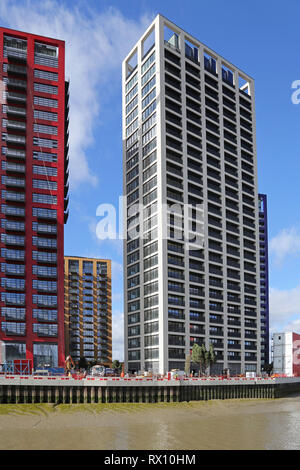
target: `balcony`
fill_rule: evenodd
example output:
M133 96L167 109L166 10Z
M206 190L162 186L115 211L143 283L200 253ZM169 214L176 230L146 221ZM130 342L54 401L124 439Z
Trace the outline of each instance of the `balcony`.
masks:
M21 136L9 134L7 134L6 137L6 142L9 144L16 144L26 146L26 140L25 136Z
M24 306L25 304L25 294L18 294L4 293L4 294L1 299L6 305L20 305Z
M2 331L8 336L25 336L26 332L26 324L24 323L9 323L3 322L2 325Z
M10 73L26 76L27 74L27 70L26 66L17 65L13 64L7 64L7 71L9 75Z
M18 107L12 106L7 106L6 111L7 115L13 115L23 117L27 116L26 115L26 110L27 109Z
M209 333L211 337L212 336L223 336L224 334L222 330L220 329L210 329Z
M7 148L6 151L6 156L12 158L23 159L21 160L25 159L26 155L25 151L13 149Z
M4 258L8 260L19 261L24 261L25 259L25 252L22 250L12 250L6 249L4 254L3 255Z
M10 172L14 172L25 173L25 165L21 165L13 163L11 163L3 161L2 164L2 169L7 171Z
M52 325L46 326L48 325L42 325L34 324L33 326L33 330L38 336L43 337L57 337L58 332L57 331L57 325Z
M228 354L228 361L241 361L241 358L240 354L236 353L238 354Z
M25 94L21 94L9 91L8 90L6 97L7 95L7 100L10 101L20 103L26 103L26 101L27 99Z
M25 187L25 180L20 178L17 178L5 176L3 177L2 178L2 184L3 184L7 186L20 187Z
M25 308L4 308L2 311L3 316L4 314L5 320L25 320L26 312Z
M10 216L25 217L25 210L26 209L15 206L11 206L5 205L7 206L2 206L2 213L3 213Z
M41 263L56 263L57 261L57 257L56 253L40 252L33 252L33 259Z
M6 55L8 59L11 59L16 60L22 62L26 62L27 58L27 50L25 50L17 48L10 46L4 46L4 56Z
M19 279L8 279L2 278L1 282L1 286L7 290L20 291L25 291L25 280Z
M245 361L256 361L257 359L257 358L256 354L250 354L246 356L245 354Z
M26 123L24 122L19 121L7 120L7 121L6 125L7 129L11 129L15 130L26 131Z
M52 310L46 311L42 311L42 310L38 312L34 317L35 318L40 322L56 322L57 320L57 313L55 310L51 311Z
M8 275L12 275L23 276L25 273L25 267L24 265L20 265L10 264L3 263L2 268L3 272Z
M26 89L27 87L27 82L24 80L20 80L12 78L8 78L6 84L7 82L7 86L10 86L15 88L19 88Z
M25 202L25 193L16 193L9 191L3 191L2 194L3 199L7 201L21 202Z
M3 233L1 235L1 242L7 245L20 246L25 246L25 237L12 235L7 235Z

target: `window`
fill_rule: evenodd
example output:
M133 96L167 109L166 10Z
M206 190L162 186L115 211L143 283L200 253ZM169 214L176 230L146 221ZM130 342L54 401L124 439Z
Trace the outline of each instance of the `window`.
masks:
M127 83L125 89L126 93L128 92L137 81L138 80L138 76L136 73Z
M49 209L37 208L33 207L32 212L32 213L34 217L47 218L57 218L57 211L53 209Z
M154 64L142 77L142 81L141 79L142 85L143 85L150 79L155 72L156 70L156 65Z
M155 98L156 94L156 88L154 88L142 101L142 109L143 109Z
M57 132L57 127L53 126L49 126L45 125L37 124L34 123L34 132L47 134L56 135L57 135L58 131Z
M154 100L149 107L144 110L142 114L142 120L144 121L156 108L156 100ZM150 96L152 93L151 91Z
M126 126L128 126L137 115L138 113L138 108L136 107L126 118Z
M138 96L134 96L136 97L126 106L126 115L137 105L138 101Z
M129 103L133 97L134 97L138 90L138 88L137 83L132 89L126 96L126 103Z
M41 147L53 148L57 148L57 141L55 140L46 139L37 137L33 137L33 145Z
M48 80L54 81L58 81L58 73L35 69L34 72L34 77L43 79Z
M33 154L33 158L37 160L45 162L56 163L57 161L57 154L51 153L42 152L34 151Z
M138 126L138 119L136 119L128 128L127 126L126 133L126 137L128 137ZM137 135L134 137L137 138ZM134 136L136 134L135 132Z
M44 180L40 179L34 179L33 182L33 188L42 189L46 189L50 191L53 190L57 190L57 182L53 181Z
M34 118L37 119L45 120L50 121L57 121L58 119L58 114L56 113L49 112L38 110L34 110ZM42 130L41 132L43 132Z
M34 83L34 91L38 91L39 92L53 94L57 95L58 93L58 87L39 83Z
M33 165L33 172L34 174L52 176L57 176L57 168L55 167L49 167L41 165Z
M2 322L2 332L3 330L6 334L7 335L19 335L23 336L25 335L26 325L25 323L18 323Z
M143 63L141 68L141 72L143 75L145 71L146 73L146 71L154 61L155 59L155 52L153 52L149 58Z
M57 204L57 196L54 196L45 194L37 193L33 193L33 202L36 203L48 204L55 205Z
M36 96L34 96L34 104L41 106L43 106L53 108L58 108L58 101L54 99L50 99L42 97Z
M146 334L150 334L156 332L158 332L159 328L159 323L157 322L152 322L150 323L146 323L144 326L144 333Z

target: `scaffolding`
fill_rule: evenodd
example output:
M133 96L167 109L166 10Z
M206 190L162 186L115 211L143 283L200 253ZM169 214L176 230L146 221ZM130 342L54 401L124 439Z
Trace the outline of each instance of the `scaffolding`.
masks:
M4 363L0 363L0 374L11 375L32 375L33 368L32 367L32 361L28 359L17 359L17 360L2 362Z

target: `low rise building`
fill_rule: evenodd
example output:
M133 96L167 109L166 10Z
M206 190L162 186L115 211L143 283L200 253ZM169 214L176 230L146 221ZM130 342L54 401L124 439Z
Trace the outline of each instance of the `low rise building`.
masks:
M107 366L111 366L112 354L111 313L111 261L107 260L67 256L65 258L65 344L66 354L70 354L75 363L83 358L90 363L96 362Z
M293 332L286 332L282 333L274 333L273 338L273 370L274 374L280 374L288 376L300 376L300 335Z

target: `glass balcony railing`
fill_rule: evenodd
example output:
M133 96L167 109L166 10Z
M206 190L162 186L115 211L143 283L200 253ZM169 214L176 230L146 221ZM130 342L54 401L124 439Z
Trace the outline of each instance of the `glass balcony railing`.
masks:
M2 169L8 171L14 172L25 173L25 165L21 165L13 163L3 161L2 164Z
M7 134L6 137L6 142L9 143L17 144L22 145L26 145L26 140L25 136L20 136L9 134Z
M7 83L8 86L12 86L18 88L26 89L27 87L27 82L24 80L20 80L12 78L8 78L6 83Z
M8 157L21 159L25 159L26 155L25 151L19 150L14 149L6 148L6 156Z
M25 267L24 265L20 265L12 264L2 263L2 272L3 272L8 275L24 275L25 273Z
M1 235L1 242L7 245L15 245L24 246L25 244L25 237L12 235L8 235L3 233Z
M11 177L6 176L2 176L2 184L6 185L7 186L24 187L25 187L25 181L24 179Z
M15 101L25 103L26 101L26 95L24 94L17 93L9 91L6 94L6 96L7 100L11 101Z
M25 202L25 193L17 193L9 191L2 191L2 197L7 201L24 202Z
M7 64L7 71L8 73L12 73L22 75L27 75L27 68L24 66L12 64Z
M6 106L5 111L8 115L12 114L13 115L25 117L26 115L26 110L27 109L18 107L10 106Z
M20 217L25 217L25 210L26 209L15 206L2 205L1 210L3 214Z
M18 121L8 120L7 119L6 124L7 129L25 130L26 130L26 123L24 122Z
M4 46L4 58L6 55L9 59L10 58L22 61L22 62L27 60L27 50L20 49L16 47L8 46Z

